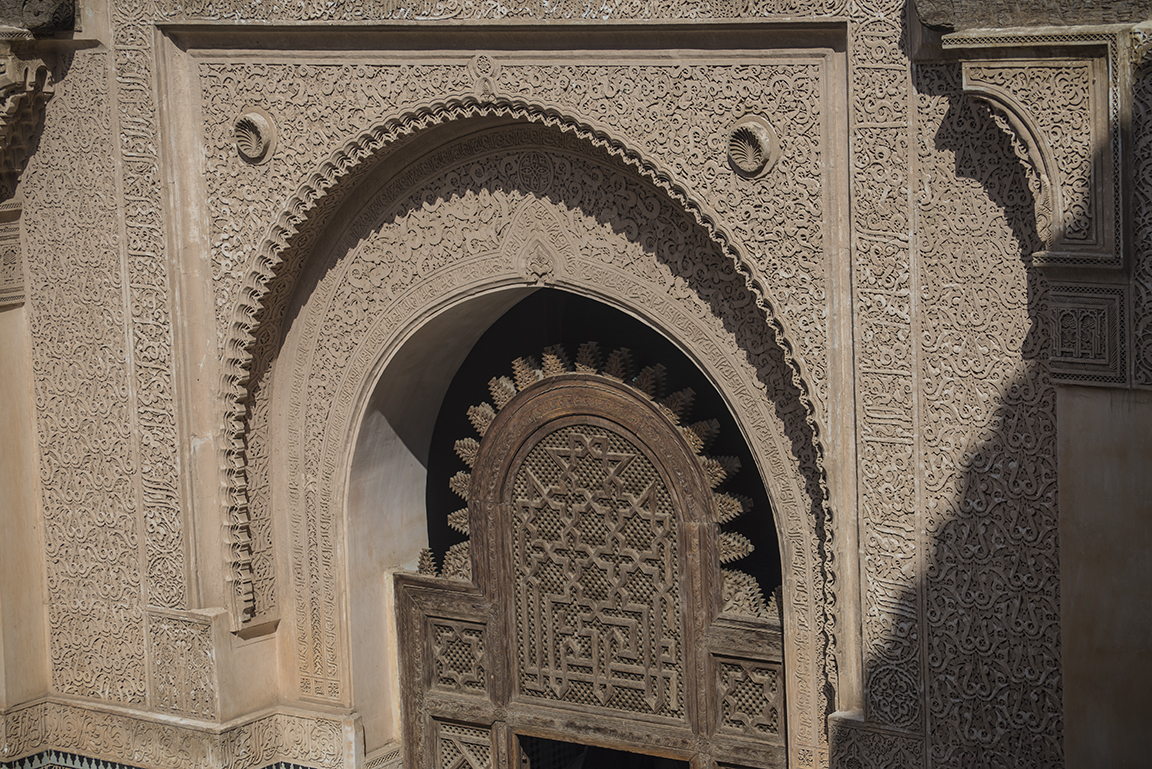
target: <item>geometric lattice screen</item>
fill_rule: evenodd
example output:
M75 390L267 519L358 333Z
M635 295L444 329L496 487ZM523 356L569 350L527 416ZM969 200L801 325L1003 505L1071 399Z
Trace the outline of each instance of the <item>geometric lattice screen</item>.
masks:
M772 600L765 602L754 580L722 565L748 554L750 542L721 526L744 511L746 502L723 493L724 478L738 469L730 460L705 454L713 422L681 423L691 399L661 393L662 370L630 371L625 350L602 357L594 345L585 345L570 363L565 350L549 348L541 360L518 359L511 376L491 379L492 400L469 411L480 438L459 440L457 450L469 467L451 481L467 505L450 522L469 539L448 551L441 569L425 561L422 574L397 577L405 751L408 765L444 769L520 769L542 762L521 737L597 746L688 761L694 768L785 766L784 703L781 625Z

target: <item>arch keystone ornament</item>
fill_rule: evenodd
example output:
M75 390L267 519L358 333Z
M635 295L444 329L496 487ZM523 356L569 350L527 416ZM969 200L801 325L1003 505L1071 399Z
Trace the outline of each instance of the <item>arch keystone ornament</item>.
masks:
M519 738L540 737L698 762L696 766L734 765L768 768L785 765L782 621L773 600L766 604L753 577L721 566L752 553L752 542L720 527L749 510L749 500L717 490L740 467L737 459L703 454L719 430L716 420L684 423L695 393L687 389L664 396L664 366L635 371L627 348L606 355L592 342L582 345L573 363L561 346L548 347L540 359L518 358L511 373L488 381L492 402L469 408L470 420L482 439L459 439L455 450L470 470L457 473L448 484L469 506L449 515L449 526L469 538L449 548L438 577L430 550L421 555L422 574L396 577L406 753L416 766L532 767L532 755Z

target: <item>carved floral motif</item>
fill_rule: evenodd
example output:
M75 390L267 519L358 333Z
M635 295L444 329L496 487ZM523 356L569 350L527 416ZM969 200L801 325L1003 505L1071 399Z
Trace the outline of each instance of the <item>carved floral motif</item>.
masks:
M1053 166L1035 169L1046 177L1051 174L1050 184L1058 185L1060 207L1056 230L1049 235L1054 244L1087 245L1103 245L1101 230L1105 223L1101 222L1096 187L1100 182L1095 160L1093 106L1091 99L1094 75L1090 61L1061 61L1052 63L1033 61L1025 63L971 65L964 69L967 85L1000 93L1024 106L1052 157ZM1044 192L1051 194L1052 190L1046 186Z
M69 72L46 107L46 123L39 151L32 156L25 171L26 195L22 219L28 250L28 296L42 500L52 688L55 692L137 705L146 702L143 579L138 552L142 535L137 517L140 503L136 483L139 466L132 449L134 416L130 392L126 312L116 212L114 141L108 83L109 56L101 53L77 53L69 62Z
M854 316L860 532L864 588L862 604L865 704L868 721L915 731L921 730L922 691L920 607L916 590L918 511L916 505L915 413L914 408L912 251L909 237L913 219L908 192L912 183L912 141L909 128L911 89L908 60L901 48L901 9L898 3L858 3L853 8L849 78L857 93L851 104L853 146L852 165Z

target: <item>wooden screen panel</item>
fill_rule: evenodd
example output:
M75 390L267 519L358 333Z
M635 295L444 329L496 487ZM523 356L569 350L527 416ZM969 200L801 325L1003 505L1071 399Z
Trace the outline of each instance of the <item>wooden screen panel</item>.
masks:
M467 497L473 582L412 575L397 578L406 747L412 766L513 769L524 758L517 736L530 736L670 758L704 769L725 765L750 769L785 766L782 638L779 623L721 615L717 508L703 464L674 423L629 387L597 376L558 375L524 387L493 416L476 454Z

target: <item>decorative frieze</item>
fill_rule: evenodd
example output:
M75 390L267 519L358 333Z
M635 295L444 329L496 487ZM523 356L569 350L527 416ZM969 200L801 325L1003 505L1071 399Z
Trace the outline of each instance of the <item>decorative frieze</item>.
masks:
M104 709L100 707L47 700L0 715L0 731L4 735L0 766L30 769L48 766L45 756L58 756L62 767L155 768L188 769L265 769L276 765L305 766L315 769L354 769L356 756L355 739L358 727L355 717L333 717L305 715L288 711L268 712L256 717L219 726L191 719L176 723L154 719L146 713Z

